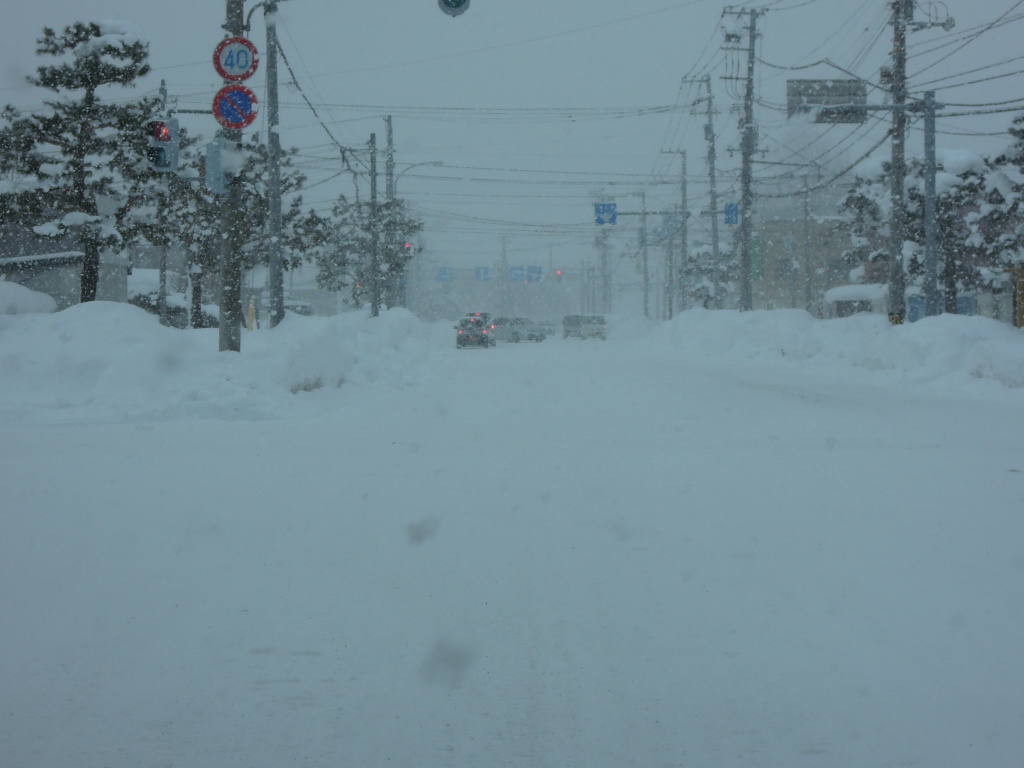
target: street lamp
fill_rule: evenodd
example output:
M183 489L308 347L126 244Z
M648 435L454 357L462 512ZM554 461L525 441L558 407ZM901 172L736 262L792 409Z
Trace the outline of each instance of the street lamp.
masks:
M399 178L405 173L415 167L428 166L439 167L444 165L443 161L425 161L408 165L401 171L395 175L392 181L390 198L394 198L396 195L397 183Z

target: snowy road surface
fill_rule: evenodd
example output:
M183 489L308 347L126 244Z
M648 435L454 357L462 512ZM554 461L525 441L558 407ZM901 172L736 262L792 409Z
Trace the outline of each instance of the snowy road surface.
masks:
M355 348L341 385L292 394L285 378L313 364L300 337L330 334L313 322L275 353L247 335L242 357L267 368L263 377L200 350L215 337L150 328L135 315L93 311L69 330L78 351L59 348L59 314L0 326L10 372L0 386L3 441L0 565L0 765L12 768L248 768L386 766L446 768L888 766L1007 768L1024 759L1024 389L1000 376L942 369L943 347L924 331L810 321L778 326L781 352L739 340L750 321L733 315L614 330L608 342L571 340L456 351L449 323L426 327L409 318L340 334ZM124 353L89 347L88 324L123 328ZM1023 343L994 325L959 336L967 348ZM893 368L883 348L922 333L920 360ZM700 328L736 342L697 354L691 335ZM848 343L848 366L813 350ZM51 381L43 372L63 365L73 381ZM213 370L220 384L185 395Z

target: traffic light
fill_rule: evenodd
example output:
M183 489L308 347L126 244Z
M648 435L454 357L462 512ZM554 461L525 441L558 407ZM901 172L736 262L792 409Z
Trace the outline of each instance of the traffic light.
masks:
M439 8L445 13L453 17L457 16L465 12L469 8L470 0L438 0Z
M152 169L161 172L174 172L178 169L179 157L179 127L177 119L172 117L154 119L146 123L146 134L148 143L147 152L147 159Z

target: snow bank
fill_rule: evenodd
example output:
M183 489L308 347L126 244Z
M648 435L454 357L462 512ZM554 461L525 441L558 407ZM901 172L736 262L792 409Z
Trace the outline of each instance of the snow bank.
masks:
M359 312L331 318L307 318L289 314L278 328L243 334L241 354L219 352L219 330L180 330L161 326L153 315L131 305L92 301L52 315L0 318L0 359L5 374L0 379L0 417L12 420L170 420L182 418L265 419L308 409L312 394L348 386L367 386L385 380L399 386L417 379L416 370L429 346L421 341L429 336L428 329L405 310L394 310L373 321Z
M842 319L820 320L801 310L781 310L748 312L691 310L655 327L654 336L683 354L706 358L730 358L809 365L819 369L893 373L919 384L931 381L963 384L967 380L988 380L1010 388L1024 388L1024 332L989 318L943 315L896 327L880 314L861 314Z
M0 279L0 315L15 315L27 313L51 313L56 311L57 305L55 300L47 294L32 290L19 284Z
M243 333L241 353L219 353L218 330L181 330L160 326L155 317L131 305L94 302L52 314L0 315L0 421L99 421L203 419L256 420L320 414L356 389L417 387L438 366L446 365L442 351L451 348L450 323L424 324L406 310L391 310L374 319L358 311L333 317L305 317L289 314L279 327ZM821 321L802 311L747 312L692 310L667 323L613 318L609 344L643 342L664 345L674 357L723 363L806 366L815 370L895 375L919 385L931 382L960 387L995 386L1024 389L1024 333L986 318L942 316L894 328L879 314ZM0 308L13 306L10 296L21 287L0 282ZM570 343L554 337L545 344Z

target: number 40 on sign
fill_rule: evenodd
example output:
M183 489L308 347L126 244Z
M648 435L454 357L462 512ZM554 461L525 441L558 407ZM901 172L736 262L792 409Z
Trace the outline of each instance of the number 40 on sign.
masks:
M259 62L257 50L251 41L242 37L230 37L225 39L216 47L213 57L213 61L216 71L226 80L233 82L240 82L252 76L255 72Z

